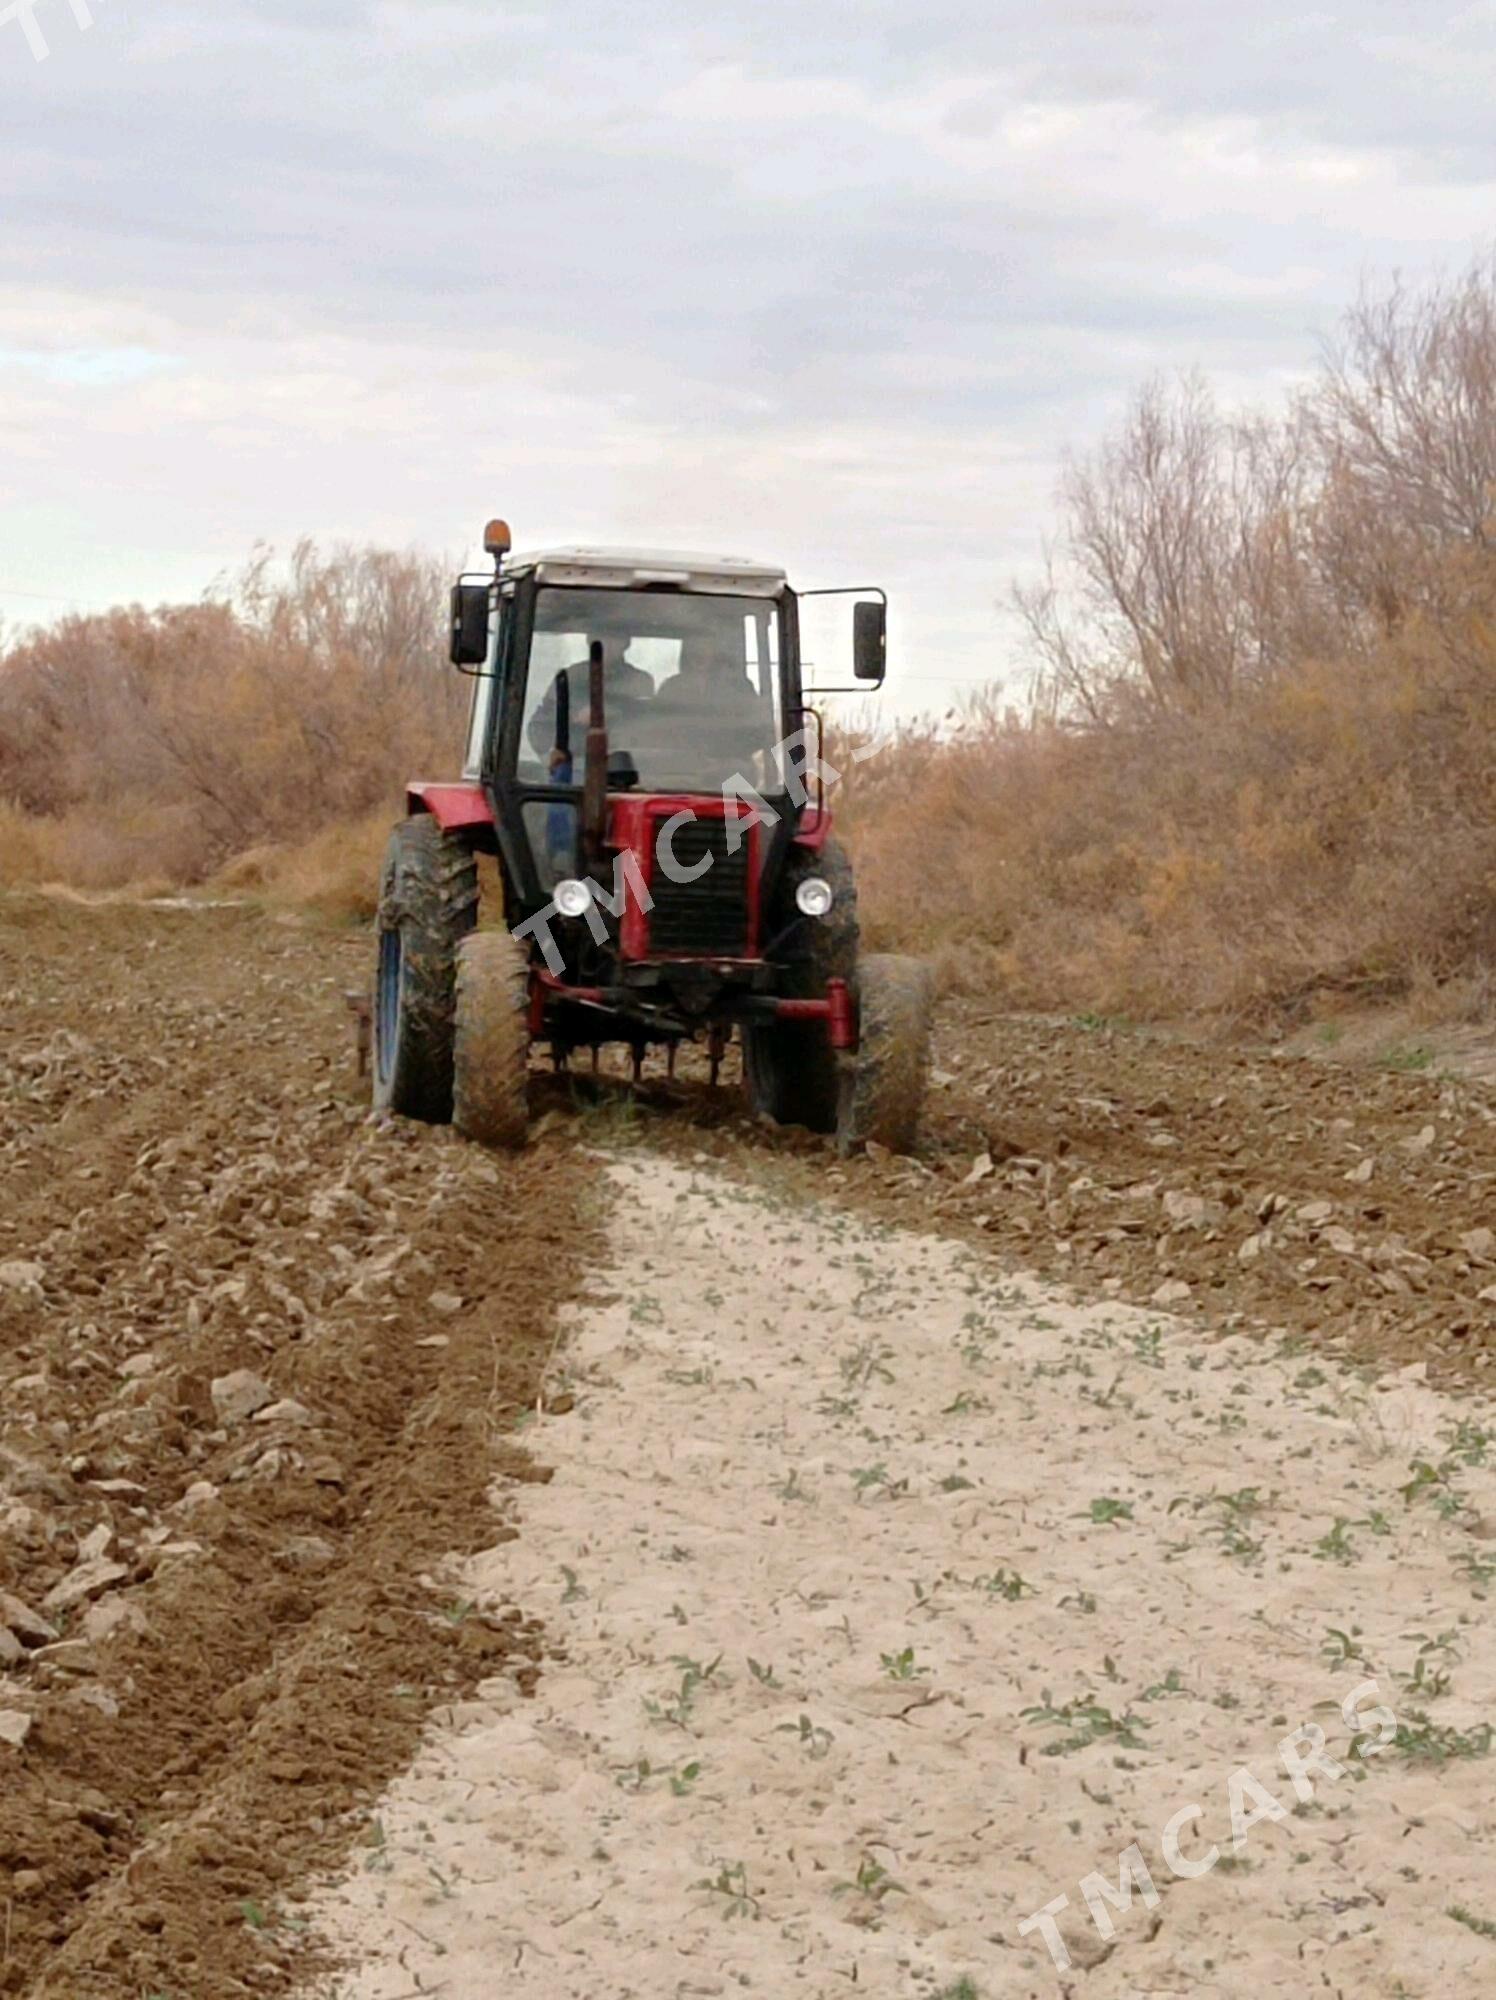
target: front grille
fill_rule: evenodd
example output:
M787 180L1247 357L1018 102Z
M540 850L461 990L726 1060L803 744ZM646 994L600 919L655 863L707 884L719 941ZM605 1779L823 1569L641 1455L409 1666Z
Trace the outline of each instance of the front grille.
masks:
M655 904L650 919L651 951L656 954L719 957L745 957L748 946L748 893L752 835L740 827L736 852L729 852L727 822L721 818L702 818L676 827L670 845L681 867L692 868L709 855L711 865L692 882L671 881L657 855L650 887Z

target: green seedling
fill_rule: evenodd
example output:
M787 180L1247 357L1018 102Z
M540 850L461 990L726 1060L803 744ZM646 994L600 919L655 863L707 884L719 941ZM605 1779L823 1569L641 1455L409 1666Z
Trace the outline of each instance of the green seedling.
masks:
M1119 1716L1097 1701L1092 1693L1080 1696L1061 1706L1055 1706L1046 1690L1040 1704L1021 1710L1022 1719L1044 1726L1062 1726L1075 1732L1044 1746L1042 1754L1049 1756L1065 1755L1104 1739L1122 1748L1141 1749L1147 1747L1138 1732L1153 1725L1127 1711Z
M1133 1520L1132 1504L1109 1497L1100 1497L1092 1499L1088 1508L1076 1517L1086 1519L1095 1524L1112 1525Z
M750 1917L757 1920L761 1914L759 1899L748 1889L745 1865L741 1862L730 1864L719 1860L717 1875L702 1878L691 1885L694 1890L704 1891L721 1899L723 1919Z
M1477 1590L1496 1580L1496 1559L1482 1557L1472 1550L1462 1550L1456 1555L1454 1562L1457 1573Z
M1179 1669L1171 1668L1167 1672L1163 1680L1153 1684L1138 1695L1137 1699L1144 1702L1153 1702L1171 1697L1187 1695L1189 1691L1185 1686Z
M1321 1650L1328 1663L1334 1668L1354 1664L1367 1669L1368 1663L1364 1652L1354 1636L1339 1628L1327 1628Z
M778 1725L775 1733L788 1733L796 1736L802 1748L813 1761L819 1761L828 1755L834 1741L833 1733L825 1727L814 1724L808 1714L802 1713L797 1722Z
M1449 1907L1446 1913L1451 1919L1461 1924L1480 1937L1490 1940L1496 1941L1496 1922L1476 1915L1462 1906L1457 1905Z
M1434 1061L1434 1050L1424 1043L1392 1048L1381 1059L1381 1067L1394 1073L1416 1073L1428 1069Z
M848 1894L861 1894L879 1905L890 1894L907 1894L902 1884L892 1878L888 1871L871 1856L863 1855L855 1882L842 1882L833 1886L833 1896Z
M850 1389L858 1391L865 1390L876 1379L892 1385L895 1378L888 1364L894 1357L892 1347L870 1337L844 1355L839 1363L839 1370L844 1384Z
M1493 1434L1472 1420L1462 1419L1452 1427L1447 1437L1448 1456L1470 1467L1481 1467L1488 1463L1489 1449L1493 1441Z
M1348 1531L1353 1524L1346 1519L1337 1517L1333 1527L1315 1545L1313 1553L1316 1560L1337 1562L1343 1564L1351 1564L1359 1560L1359 1553L1350 1538Z
M766 1665L748 1656L747 1663L750 1673L756 1682L767 1689L777 1690L783 1685L778 1679L772 1664Z
M1399 1676L1405 1691L1436 1700L1448 1693L1453 1682L1449 1669L1460 1660L1459 1633L1452 1628L1436 1636L1413 1633L1403 1635L1420 1642L1412 1673Z
M1201 1497L1180 1496L1170 1503L1169 1513L1188 1505L1196 1514L1212 1509L1217 1517L1206 1530L1220 1545L1222 1552L1235 1559L1250 1561L1260 1558L1264 1549L1264 1541L1248 1532L1246 1524L1253 1520L1264 1504L1258 1488L1245 1487L1233 1493L1212 1492Z
M883 1671L888 1678L897 1681L911 1681L927 1674L930 1669L916 1665L914 1648L906 1647L896 1654L884 1653L880 1655Z
M661 1702L647 1697L643 1705L650 1720L685 1729L694 1711L699 1690L711 1680L722 1662L720 1653L708 1666L684 1656L672 1656L671 1663L682 1669L677 1693Z
M1022 1597L1036 1595L1034 1589L1017 1571L1001 1566L992 1573L978 1576L973 1579L974 1587L984 1590L989 1596L998 1597L1011 1602L1019 1601Z
M1453 1760L1482 1759L1490 1755L1496 1742L1496 1730L1488 1723L1482 1723L1467 1731L1434 1723L1423 1711L1409 1710L1400 1720L1386 1754L1397 1754L1414 1763L1440 1765ZM1364 1759L1361 1738L1352 1747L1352 1754Z

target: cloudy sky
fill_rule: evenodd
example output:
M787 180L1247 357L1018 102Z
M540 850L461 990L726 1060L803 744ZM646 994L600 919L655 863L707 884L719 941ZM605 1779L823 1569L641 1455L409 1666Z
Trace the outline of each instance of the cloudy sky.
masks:
M505 512L522 542L599 539L727 549L784 561L801 584L885 581L894 599L891 694L915 707L1017 666L997 602L1038 555L1063 450L1092 441L1151 372L1198 365L1233 399L1269 400L1305 368L1364 274L1452 269L1496 235L1496 1L1307 7L1299 0L1083 6L1066 0L778 0L528 6L475 0L0 0L0 615L16 622L116 600L194 596L262 539L283 547L301 535L468 551L485 516Z

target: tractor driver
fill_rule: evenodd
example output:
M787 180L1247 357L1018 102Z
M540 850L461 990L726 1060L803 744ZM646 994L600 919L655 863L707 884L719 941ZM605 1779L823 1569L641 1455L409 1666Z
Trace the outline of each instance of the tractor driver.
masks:
M757 778L761 756L770 748L765 707L746 671L741 641L720 633L692 635L683 646L677 673L660 686L652 707L651 736L664 749L672 768L661 775L673 782L717 785L734 774Z
M572 783L575 758L585 754L586 733L590 725L590 663L584 659L559 672L529 720L529 736L532 747L547 763L554 783ZM633 635L593 639L603 645L604 713L611 742L627 751L655 691L652 677L625 657Z

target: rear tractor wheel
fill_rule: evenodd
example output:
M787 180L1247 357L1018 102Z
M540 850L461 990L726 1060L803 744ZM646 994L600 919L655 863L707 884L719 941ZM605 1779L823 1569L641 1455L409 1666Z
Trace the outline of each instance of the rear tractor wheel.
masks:
M523 947L506 931L485 931L466 938L459 947L456 980L453 1112L455 1126L468 1138L492 1147L515 1148L524 1145L528 1129L529 961Z
M374 1003L373 1106L432 1123L446 1123L452 1116L453 1037L456 956L459 944L476 923L479 891L475 856L471 847L423 813L396 825L390 837L382 872L378 919L378 951Z

